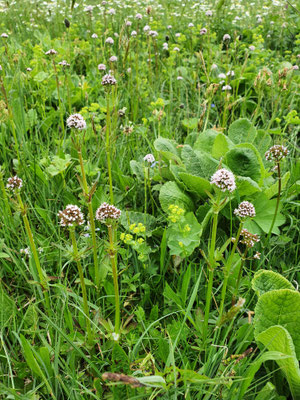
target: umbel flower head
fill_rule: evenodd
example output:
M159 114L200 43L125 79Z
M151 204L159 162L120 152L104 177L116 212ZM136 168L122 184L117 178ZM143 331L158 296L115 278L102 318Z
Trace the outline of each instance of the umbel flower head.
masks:
M86 122L83 117L79 114L78 113L70 116L67 120L67 126L70 128L79 129L77 130L82 130L86 128Z
M234 210L234 214L237 216L241 218L245 218L249 217L251 218L255 217L256 214L254 205L251 203L247 201L244 201L239 204L238 208Z
M105 223L109 220L117 220L120 218L121 214L121 210L112 205L107 204L109 203L103 202L97 210L96 213L95 218L99 221L103 223Z
M17 189L19 189L23 186L23 182L21 178L20 178L16 175L13 177L8 178L6 187L11 190L14 191Z
M246 245L246 247L251 248L257 243L260 241L260 237L256 234L254 234L250 233L247 229L242 229L241 234L242 238L239 242Z
M149 153L151 154L147 154L143 159L145 159L143 160L149 163L151 163L155 162L155 156L154 158L153 154Z
M66 227L70 227L76 225L82 225L84 222L84 216L79 207L75 205L70 204L68 205L67 205L65 209L61 211L57 214L60 219L60 225Z
M104 86L107 86L116 85L117 81L116 80L112 75L108 74L107 74L103 76L101 84Z
M215 184L221 191L226 192L226 191L233 192L236 188L235 179L233 173L223 168L224 169L220 169L214 173L212 177L210 182L211 184Z
M266 160L270 161L274 161L278 162L285 158L288 154L288 150L285 146L281 145L275 145L271 147L270 147L268 151L265 154L265 156Z

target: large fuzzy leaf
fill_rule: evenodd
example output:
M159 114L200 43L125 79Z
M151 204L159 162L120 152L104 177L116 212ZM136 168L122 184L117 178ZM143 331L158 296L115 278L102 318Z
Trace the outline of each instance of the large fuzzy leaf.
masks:
M266 270L259 270L255 275L252 281L252 286L259 296L265 293L274 290L285 289L296 290L293 286L288 280L278 273L272 271Z
M175 182L168 182L164 184L160 190L159 198L162 209L166 212L168 211L168 207L172 204L175 204L184 209L187 211L193 210L193 203L190 197L183 192L178 186Z
M257 133L256 129L249 120L245 118L241 118L230 125L228 132L228 136L235 144L246 143L252 143L255 139Z
M154 142L154 146L156 150L160 152L165 159L170 160L172 159L179 163L181 163L180 157L177 148L176 149L177 143L173 140L167 139L162 137L158 137Z
M193 175L202 177L209 180L212 175L214 174L218 167L219 162L213 158L207 153L203 152L199 150L195 152L189 145L185 145L182 149L181 156L187 172Z
M263 294L259 297L255 310L254 324L255 328L255 337L257 338L260 333L275 325L280 325L287 329L293 340L295 347L296 354L298 359L300 358L300 332L299 328L300 314L300 293L289 289L279 289L270 291Z
M283 327L279 325L271 327L259 334L256 338L257 341L262 343L269 350L274 351L278 351L289 356L289 358L277 359L276 361L286 377L294 400L300 398L300 375L299 364L296 356L294 344L291 336L287 330Z
M219 134L218 132L212 129L209 129L199 134L199 135L193 147L195 149L193 150L198 150L205 151L211 153L216 138Z
M187 189L195 193L201 197L206 198L207 198L207 194L206 191L211 191L211 185L209 181L203 178L189 174L180 171L179 176L180 178L185 185Z
M275 183L265 190L265 194L269 199L277 195L278 191L278 182L275 182ZM282 177L281 186L282 190L285 189L286 186L290 178L290 171L289 171Z
M251 148L245 146L241 147L237 146L228 152L225 156L225 162L234 174L246 177L250 177L253 181L259 182L262 177L261 170L261 166L259 160L255 151Z

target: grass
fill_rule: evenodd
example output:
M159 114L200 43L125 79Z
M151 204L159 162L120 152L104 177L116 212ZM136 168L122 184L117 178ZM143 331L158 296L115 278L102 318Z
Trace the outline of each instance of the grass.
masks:
M158 0L149 2L113 1L106 4L93 1L25 1L12 3L0 1L2 35L0 39L0 232L0 398L7 399L185 399L289 399L295 391L288 385L286 372L275 363L277 356L256 340L254 313L258 297L251 284L256 271L272 270L286 277L297 290L299 277L299 166L298 159L299 107L299 14L296 4L266 1L237 1L185 2ZM86 222L63 227L57 214L71 204L79 206ZM221 167L233 172L236 189L223 191L210 180ZM233 212L243 200L251 202L257 211L254 218L238 218ZM267 160L265 154L274 144L289 149L283 160ZM78 112L87 124L85 129L70 128L66 119ZM113 206L122 213L98 219L97 212L105 202ZM261 240L252 247L243 242L242 226ZM6 187L14 175L22 179L22 187ZM103 78L107 73L116 79L116 85L103 85ZM97 69L99 64L105 64L106 70Z

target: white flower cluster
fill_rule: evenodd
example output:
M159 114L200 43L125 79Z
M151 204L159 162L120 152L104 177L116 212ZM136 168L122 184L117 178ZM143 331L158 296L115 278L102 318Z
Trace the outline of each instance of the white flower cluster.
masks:
M277 162L285 158L288 154L288 150L285 146L281 145L273 145L265 154L265 156L266 160L271 161L275 161Z
M104 223L108 220L117 220L120 218L121 214L121 210L112 205L109 205L109 204L105 202L101 204L101 205L97 210L95 216L95 218L101 222L105 222Z
M234 214L239 217L241 218L245 218L249 217L251 218L255 217L256 213L255 208L253 204L247 201L244 201L239 204L238 208L234 210Z
M78 225L82 225L84 222L84 216L79 207L75 205L70 204L66 206L65 210L59 211L59 213L57 214L60 219L60 225L66 227L64 226L70 227L68 226Z
M51 49L46 52L44 53L47 55L56 55L57 53L57 51L53 49Z
M155 162L155 156L154 158L153 154L149 153L151 154L147 154L143 159L145 159L143 160L149 163L151 163Z
M224 192L226 191L233 192L236 188L235 178L232 172L229 171L223 168L224 169L220 169L213 174L213 175L210 182L211 184L215 184L220 190Z
M11 190L13 191L17 189L19 189L23 186L23 182L21 178L20 178L16 175L13 177L8 178L6 187Z
M240 243L247 245L245 246L251 248L257 243L260 241L260 237L256 234L254 234L250 233L247 229L242 229L241 234L241 235L243 239L240 240Z
M104 86L111 85L116 85L117 81L116 80L112 75L108 74L107 74L103 76L101 84Z
M86 129L86 122L82 116L80 114L76 113L77 114L72 114L67 120L67 126L70 128L72 128L80 130Z

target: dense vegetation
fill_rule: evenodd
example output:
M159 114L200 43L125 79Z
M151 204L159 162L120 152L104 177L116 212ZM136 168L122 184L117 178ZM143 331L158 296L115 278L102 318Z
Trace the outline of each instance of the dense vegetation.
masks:
M26 400L49 399L246 399L300 399L300 295L298 291L299 267L299 207L300 168L298 158L300 58L300 13L293 1L261 0L226 0L198 1L165 0L55 1L24 0L20 1L0 1L0 90L0 398Z

